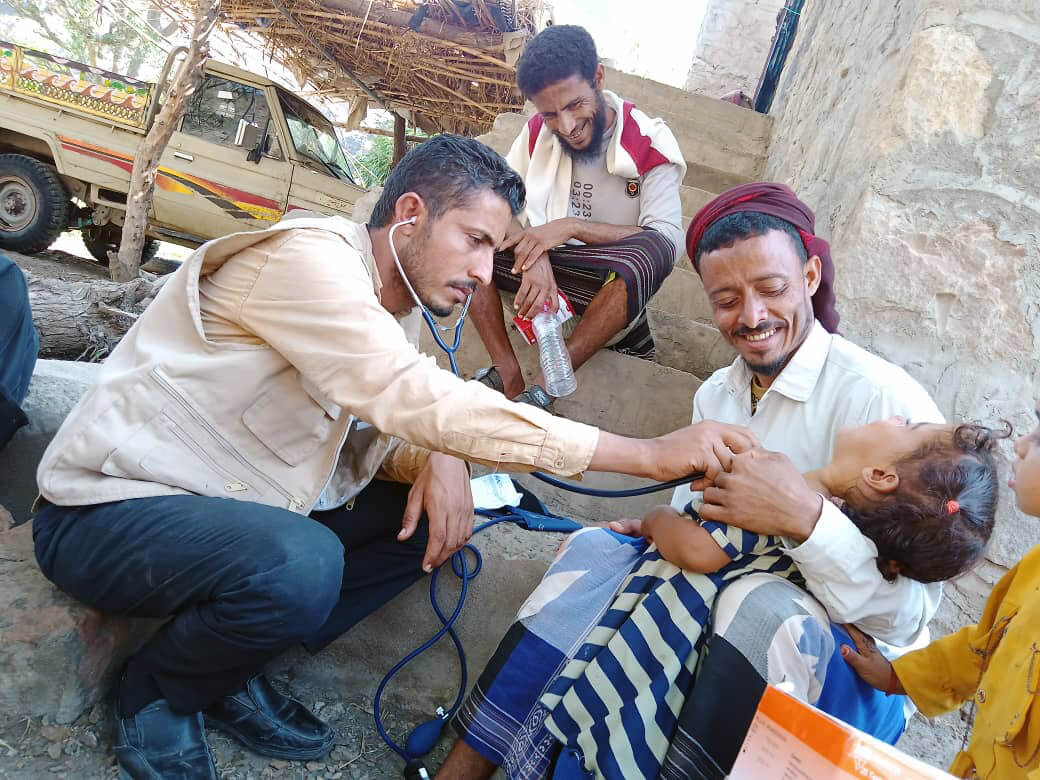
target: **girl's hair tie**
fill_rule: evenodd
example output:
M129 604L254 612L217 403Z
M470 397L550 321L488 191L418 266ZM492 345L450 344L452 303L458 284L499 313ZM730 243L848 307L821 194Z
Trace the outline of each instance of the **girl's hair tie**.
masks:
M959 503L955 500L951 499L952 500L947 501L945 505L947 515L951 515L959 511L960 507Z

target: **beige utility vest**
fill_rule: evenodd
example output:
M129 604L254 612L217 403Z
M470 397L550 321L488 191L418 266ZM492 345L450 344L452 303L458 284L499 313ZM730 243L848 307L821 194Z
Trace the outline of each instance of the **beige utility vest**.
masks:
M105 362L99 382L82 397L46 450L37 473L41 495L56 505L87 505L148 496L190 494L253 501L302 513L308 513L327 484L329 500L339 503L354 496L372 479L395 440L370 427L357 428L354 417L322 395L279 353L266 344L214 343L206 339L200 314L198 280L241 251L289 229L319 229L337 234L353 251L345 250L344 262L363 262L375 292L378 286L367 228L339 217L321 218L300 217L283 221L263 231L234 234L203 244L173 275ZM417 345L420 318L417 311L399 321L410 342Z

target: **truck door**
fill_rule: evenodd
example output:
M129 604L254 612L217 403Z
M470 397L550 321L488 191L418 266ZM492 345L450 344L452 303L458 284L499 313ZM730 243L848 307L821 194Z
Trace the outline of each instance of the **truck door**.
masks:
M191 97L179 130L174 133L162 158L155 193L155 211L160 227L206 240L239 231L265 227L281 218L284 212L292 171L281 144L265 90L215 74L206 73L199 87Z

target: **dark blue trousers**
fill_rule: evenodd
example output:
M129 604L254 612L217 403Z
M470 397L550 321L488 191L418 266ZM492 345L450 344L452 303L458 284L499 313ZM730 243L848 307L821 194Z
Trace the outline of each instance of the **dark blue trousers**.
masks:
M25 279L20 269L0 252L0 449L8 442L16 430L28 422L20 406L26 396L38 353L38 338L33 324Z
M198 712L220 697L240 689L272 656L300 641L313 650L322 647L423 576L421 565L428 536L425 517L410 541L397 542L410 485L375 481L359 494L352 506L306 516L250 502L195 496L141 498L93 506L63 507L45 504L34 518L35 555L44 574L63 591L103 613L170 619L130 662L135 680L146 674L178 713Z

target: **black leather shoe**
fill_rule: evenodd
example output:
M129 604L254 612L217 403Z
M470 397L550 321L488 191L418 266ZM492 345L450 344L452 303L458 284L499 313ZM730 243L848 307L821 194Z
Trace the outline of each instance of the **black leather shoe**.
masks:
M217 780L218 776L205 735L202 714L180 715L173 712L164 698L146 706L133 717L121 719L117 713L113 748L118 762L120 780Z
M204 715L206 725L226 733L259 755L288 760L311 760L323 757L331 751L334 743L334 735L331 727L311 713L300 703L277 692L261 674L248 681L244 689L232 695L224 697L205 710Z

